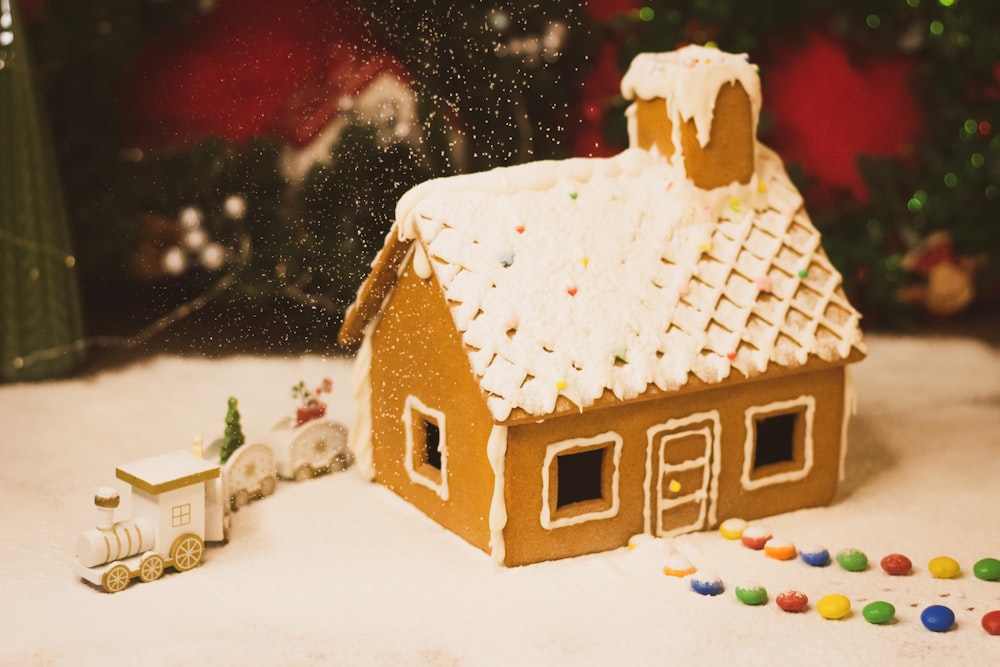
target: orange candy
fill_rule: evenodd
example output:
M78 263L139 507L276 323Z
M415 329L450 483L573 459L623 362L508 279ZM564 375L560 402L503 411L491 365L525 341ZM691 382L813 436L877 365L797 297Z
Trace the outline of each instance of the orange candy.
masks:
M764 545L764 551L767 556L779 560L790 560L797 557L797 551L794 544L786 540L771 539Z

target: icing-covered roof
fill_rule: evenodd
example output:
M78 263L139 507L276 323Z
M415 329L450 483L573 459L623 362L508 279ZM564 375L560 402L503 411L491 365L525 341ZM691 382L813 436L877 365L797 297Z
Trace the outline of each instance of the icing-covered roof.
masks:
M820 247L820 234L812 224L778 156L759 145L755 175L750 183L700 191L667 161L647 151L632 148L615 157L545 161L429 181L409 191L399 202L392 237L383 252L399 257L399 243L415 239L414 271L439 283L493 417L502 422L518 409L537 417L551 413L561 395L583 409L610 392L623 401L638 396L653 386L665 391L681 388L693 377L714 384L736 373L752 377L774 365L794 368L814 356L830 362L846 361L854 351L863 352L858 314L841 291L841 278Z

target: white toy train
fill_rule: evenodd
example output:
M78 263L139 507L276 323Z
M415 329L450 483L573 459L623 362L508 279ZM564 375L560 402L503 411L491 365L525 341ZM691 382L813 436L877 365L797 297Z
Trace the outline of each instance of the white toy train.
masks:
M94 499L98 512L97 526L79 535L76 547L76 570L81 577L111 593L122 591L136 576L145 582L157 580L168 566L182 572L196 567L202 559L206 542L223 542L228 539L229 517L219 466L208 462L189 451L177 451L118 466L115 476L132 486L132 518L115 522L114 515L121 500L115 487L99 487Z
M167 567L182 572L196 567L202 560L206 543L229 541L230 510L237 510L252 498L272 495L278 478L300 481L325 472L347 469L354 459L347 447L347 429L336 421L320 418L297 425L294 419L280 421L261 442L240 446L223 465L218 464L221 438L202 450L200 438L195 440L193 451L178 451L156 456L117 467L116 477L132 486L132 518L115 521L115 512L121 502L117 488L99 487L93 500L99 512L96 527L78 535L75 567L79 576L113 594L125 589L135 577L146 583L159 578Z

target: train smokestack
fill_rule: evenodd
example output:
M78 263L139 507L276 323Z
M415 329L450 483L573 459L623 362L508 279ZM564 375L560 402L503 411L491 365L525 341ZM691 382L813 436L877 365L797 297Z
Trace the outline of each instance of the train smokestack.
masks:
M120 499L119 492L113 487L101 487L95 492L94 503L98 510L97 529L106 531L114 529L114 517L116 508L120 505Z

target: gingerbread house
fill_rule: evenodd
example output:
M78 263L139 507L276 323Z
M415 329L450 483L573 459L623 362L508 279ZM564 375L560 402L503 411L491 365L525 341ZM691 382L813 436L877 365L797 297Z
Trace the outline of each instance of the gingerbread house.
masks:
M403 195L392 229L339 333L342 343L361 342L355 375L359 413L351 436L358 461L377 480L503 565L511 566L618 548L636 534L668 535L708 528L729 517L754 518L831 502L842 474L851 397L846 365L864 357L858 313L844 296L841 277L830 262L779 157L755 140L760 97L758 72L745 56L692 46L671 53L639 55L624 78L631 147L615 157L538 162L428 181Z

